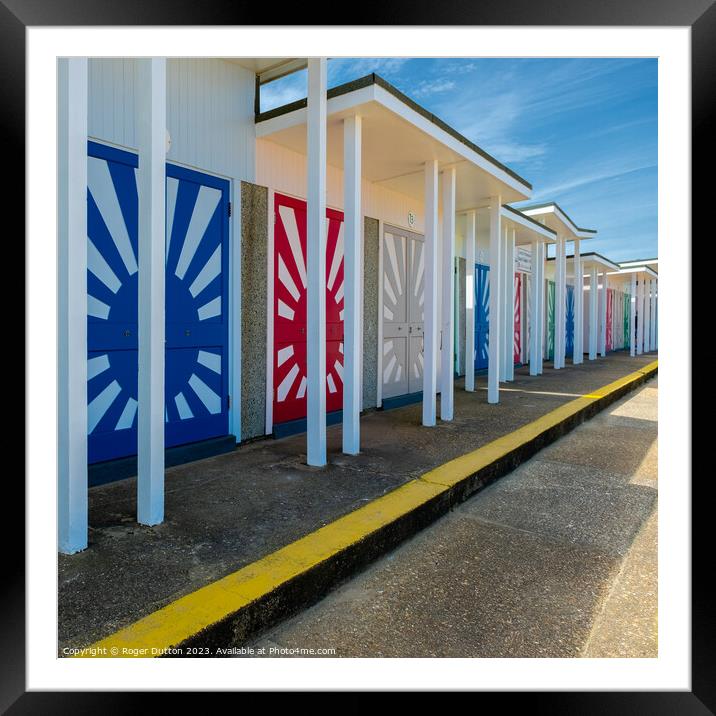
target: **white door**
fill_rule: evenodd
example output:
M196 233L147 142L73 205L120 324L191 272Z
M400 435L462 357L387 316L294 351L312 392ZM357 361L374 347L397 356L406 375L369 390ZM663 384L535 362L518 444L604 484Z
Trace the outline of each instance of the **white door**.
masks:
M424 242L422 237L409 231L386 227L383 237L383 332L382 363L383 397L388 398L422 391L423 362L424 290Z

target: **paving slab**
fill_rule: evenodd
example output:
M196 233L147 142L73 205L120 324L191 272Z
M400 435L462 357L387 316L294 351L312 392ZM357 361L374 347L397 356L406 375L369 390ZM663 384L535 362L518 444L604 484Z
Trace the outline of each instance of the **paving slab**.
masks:
M357 456L342 456L340 425L327 429L329 465L319 470L305 465L305 436L295 436L279 440L266 439L242 446L234 452L166 470L166 522L151 528L136 524L136 480L132 478L90 490L90 547L79 555L59 555L59 646L85 646L170 602L252 562L379 497L436 466L506 434L582 394L598 388L655 360L655 353L634 358L617 352L604 359L555 371L547 366L542 377L529 377L527 368L516 369L515 381L502 394L500 405L487 405L484 379L478 379L478 391L468 394L456 382L455 420L430 429L420 426L421 409L419 404L365 414L361 420L363 452Z
M298 656L297 649L326 649L335 657L657 657L657 550L656 485L634 484L626 470L612 471L584 465L581 456L586 437L599 443L613 435L612 418L600 416L601 429L591 422L583 424L497 482L483 490L311 608L247 644L259 656ZM656 385L652 380L608 409L617 418L655 413ZM634 466L633 453L620 442L611 447L615 463L621 454ZM651 429L638 429L656 446L657 422L651 421ZM550 453L560 454L561 462L553 462ZM647 450L646 440L636 449Z
M658 519L655 511L636 538L595 620L589 637L581 655L590 658L655 658L658 654L658 586L657 559Z

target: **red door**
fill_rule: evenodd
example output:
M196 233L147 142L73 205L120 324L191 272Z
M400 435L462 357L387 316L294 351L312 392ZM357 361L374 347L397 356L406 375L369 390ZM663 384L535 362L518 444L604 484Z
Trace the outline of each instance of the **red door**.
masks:
M274 250L273 265L274 281L273 422L278 423L305 418L307 407L306 326L306 262L307 228L306 201L275 193ZM326 285L326 406L328 412L342 409L343 397L343 292L344 288L343 249L343 213L329 208L327 214Z
M514 364L521 364L521 309L522 305L521 296L522 281L520 272L516 272L514 276Z

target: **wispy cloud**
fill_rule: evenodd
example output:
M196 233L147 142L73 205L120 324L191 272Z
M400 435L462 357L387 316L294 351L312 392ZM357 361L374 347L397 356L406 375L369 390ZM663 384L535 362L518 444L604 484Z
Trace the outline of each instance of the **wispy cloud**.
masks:
M371 73L375 73L387 78L395 75L401 71L410 60L409 58L336 58L328 61L328 76L329 84L337 84L356 79Z
M435 94L446 92L452 90L456 87L456 81L445 79L436 79L434 80L420 82L412 93L416 97L420 98Z
M640 164L642 163L633 164L628 161L623 164L619 162L611 167L571 177L559 183L540 187L533 195L533 200L556 198L576 189L585 187L595 183L620 178L636 172L651 169L656 169L656 164L652 163Z
M523 163L546 155L548 150L547 145L543 144L521 144L518 142L512 142L494 143L489 144L490 152L500 159L500 161L507 163Z

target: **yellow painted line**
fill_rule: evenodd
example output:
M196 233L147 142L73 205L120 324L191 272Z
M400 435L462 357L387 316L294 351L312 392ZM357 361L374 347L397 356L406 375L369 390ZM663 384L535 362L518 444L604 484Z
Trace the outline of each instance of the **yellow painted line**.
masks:
M447 489L414 480L372 502L267 556L229 575L179 599L94 644L76 656L153 656L152 650L167 649L180 643L274 590L279 586L365 538L375 531L407 514Z
M80 657L138 657L157 656L270 593L285 583L356 544L378 530L404 516L573 415L588 405L656 370L658 360L592 393L564 404L532 422L467 454L447 462L364 506L251 564L179 599L99 641L76 655Z

